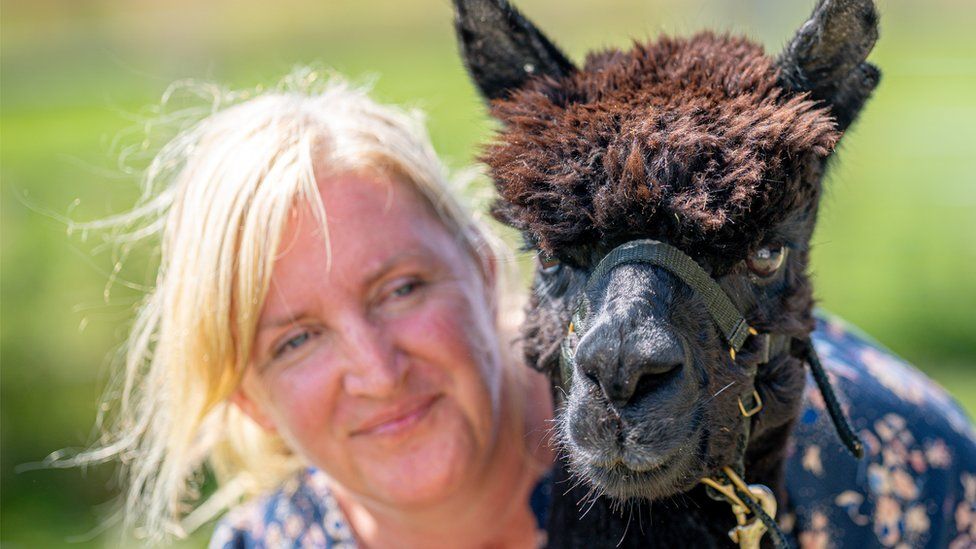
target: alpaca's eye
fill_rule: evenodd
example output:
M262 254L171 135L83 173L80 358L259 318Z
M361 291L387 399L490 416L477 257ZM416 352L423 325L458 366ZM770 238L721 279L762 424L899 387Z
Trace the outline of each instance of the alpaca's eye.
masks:
M784 263L788 250L785 246L770 246L761 248L753 253L747 260L747 264L750 270L755 274L761 277L768 277L776 273Z
M555 258L542 253L541 252L538 256L540 266L543 274L552 274L559 270L561 264L559 260Z

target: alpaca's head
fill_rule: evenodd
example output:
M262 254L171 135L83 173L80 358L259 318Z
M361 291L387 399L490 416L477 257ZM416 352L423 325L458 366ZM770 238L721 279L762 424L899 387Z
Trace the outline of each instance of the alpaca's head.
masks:
M458 32L466 65L502 127L483 155L500 195L492 211L499 220L521 231L527 246L538 251L541 261L524 330L527 361L569 388L558 418L560 434L574 470L611 496L661 498L688 490L702 477L737 459L736 441L750 421L753 440L790 423L797 413L804 379L802 363L786 350L756 371L757 345L749 341L734 361L702 298L667 269L645 264L623 264L587 286L591 271L612 248L635 239L653 239L674 245L696 261L715 279L750 324L762 331L802 338L812 329L812 293L807 274L808 245L814 226L826 160L878 81L879 72L865 60L877 36L875 8L870 0L824 0L777 59L746 39L703 33L687 39L664 38L632 49L594 54L578 69L529 22L502 0L456 0ZM575 308L586 297L586 332L572 340L576 362L560 380L559 351ZM738 402L756 387L766 407L750 420L741 415Z

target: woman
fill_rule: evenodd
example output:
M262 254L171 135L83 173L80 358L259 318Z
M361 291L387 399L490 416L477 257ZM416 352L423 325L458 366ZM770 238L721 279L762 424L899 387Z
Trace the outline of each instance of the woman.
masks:
M387 546L535 546L541 528L539 484L553 459L543 439L552 408L546 379L518 365L508 312L520 310L508 301L505 285L509 257L456 201L418 117L372 102L363 92L334 79L318 88L267 94L214 113L166 146L151 168L172 167L172 180L161 194L129 217L135 219L157 211L163 252L157 283L139 317L130 341L117 438L88 459L122 458L129 468L128 513L152 541L194 527L243 497L265 495L231 512L214 533L212 547L293 544ZM203 503L196 502L200 472L206 464L216 473L220 489Z

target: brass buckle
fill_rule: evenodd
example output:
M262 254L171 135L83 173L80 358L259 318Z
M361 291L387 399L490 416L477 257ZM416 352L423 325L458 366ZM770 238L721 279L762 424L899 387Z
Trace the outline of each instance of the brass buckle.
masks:
M723 467L723 471L731 483L727 484L711 478L702 478L701 482L713 488L726 498L736 518L737 525L728 532L731 540L739 545L740 549L758 549L763 536L768 530L765 524L756 516L749 518L751 511L739 497L736 493L736 489L752 496L758 501L764 512L775 519L777 504L774 496L769 488L764 485L758 484L747 485L730 467Z
M730 347L729 352L731 359L735 361L737 354L735 347ZM752 336L758 336L758 331L751 327L747 326L748 333ZM766 352L768 356L769 343L767 337L766 346Z
M738 405L742 416L748 418L758 413L763 407L763 403L757 390L755 388L752 395L754 400L754 404L752 408L747 410L741 398L738 399Z

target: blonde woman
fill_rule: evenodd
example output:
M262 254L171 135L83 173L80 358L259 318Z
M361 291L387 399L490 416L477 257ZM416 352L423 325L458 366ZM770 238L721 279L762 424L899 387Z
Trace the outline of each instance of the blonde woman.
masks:
M521 308L506 294L507 254L458 202L417 116L370 100L363 91L336 81L268 93L214 112L164 148L151 169L147 187L163 189L129 217L160 233L162 259L157 280L130 337L119 424L107 444L78 460L121 458L128 470L127 518L153 542L189 531L227 507L234 507L217 528L211 546L529 547L538 544L545 506L544 477L554 459L543 439L552 410L547 381L518 364L508 314ZM198 495L199 474L206 466L215 472L220 488L204 501Z

